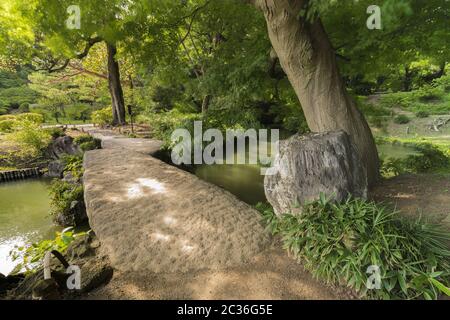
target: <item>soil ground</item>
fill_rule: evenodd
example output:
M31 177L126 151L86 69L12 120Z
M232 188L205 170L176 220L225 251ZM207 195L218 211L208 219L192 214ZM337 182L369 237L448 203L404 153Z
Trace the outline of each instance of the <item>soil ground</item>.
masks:
M403 175L385 180L377 187L372 191L372 198L378 202L384 202L395 207L404 215L412 217L416 217L421 216L426 219L436 223L442 224L450 229L450 174L419 174L417 175Z
M109 284L90 293L85 299L215 299L222 300L226 299L247 300L259 299L264 300L269 299L296 300L325 300L348 299L352 297L342 289L329 287L316 280L282 249L280 243L274 243L270 249L258 255L247 264L221 270L203 270L186 273L142 273L134 272L128 273L116 272Z

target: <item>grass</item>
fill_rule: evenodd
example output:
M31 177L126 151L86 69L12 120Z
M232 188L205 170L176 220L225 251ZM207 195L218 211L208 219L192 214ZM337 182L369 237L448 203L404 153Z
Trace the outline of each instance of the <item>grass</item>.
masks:
M419 220L406 220L401 218L394 212L374 203L358 199L349 199L340 205L327 200L322 194L320 200L304 205L301 215L285 214L280 217L276 216L270 206L258 205L269 230L282 238L283 246L296 258L317 278L330 284L347 286L359 294L360 298L383 299L436 299L442 294L450 295L448 287L450 280L450 252L449 248L450 234L438 226ZM378 268L379 289L370 290L366 284L371 280L370 266Z

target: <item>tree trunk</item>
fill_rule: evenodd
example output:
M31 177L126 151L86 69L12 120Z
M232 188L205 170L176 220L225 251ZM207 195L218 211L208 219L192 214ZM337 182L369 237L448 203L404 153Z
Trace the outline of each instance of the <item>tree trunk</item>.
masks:
M353 100L347 92L338 69L334 50L319 18L312 22L303 21L298 15L304 5L305 1L301 0L252 0L253 4L263 11L267 23L269 37L283 68L301 103L309 128L314 132L334 131L341 129L349 134L359 153L365 165L370 187L379 179L379 160L376 146L369 126Z
M405 75L404 73L403 84L403 91L408 92L412 90L412 83L414 74L410 69L408 65L405 65L404 67Z
M202 105L202 114L204 114L208 111L210 103L212 96L210 95L206 95L203 100Z
M120 79L119 65L115 58L117 51L116 45L107 43L108 61L108 77L109 89L111 96L112 101L113 121L113 125L122 125L126 123L125 118L126 110L125 112L125 107L123 91L121 84Z

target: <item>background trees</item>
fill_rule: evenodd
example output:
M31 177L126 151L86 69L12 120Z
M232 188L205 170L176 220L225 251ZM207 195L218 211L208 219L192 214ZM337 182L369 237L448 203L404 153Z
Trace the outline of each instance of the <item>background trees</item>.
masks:
M202 116L207 125L223 127L273 126L294 132L307 130L320 131L342 129L350 133L366 164L371 181L375 181L378 174L378 157L370 129L352 96L390 90L414 90L444 75L448 54L449 33L447 26L449 1L441 0L386 0L381 2L383 30L368 30L366 25L368 1L244 0L192 0L186 1L126 0L82 0L77 3L81 10L81 29L70 29L66 27L67 7L73 4L70 0L9 0L2 3L0 42L6 44L0 50L2 65L8 68L27 65L34 70L41 70L80 87L84 81L95 83L89 94L73 98L70 103L81 102L85 106L94 106L105 101L106 84L111 101L114 124L123 124L125 120L125 105L133 105L144 121L152 121L153 115L176 110L180 115L196 113ZM92 95L96 95L94 104L83 99Z

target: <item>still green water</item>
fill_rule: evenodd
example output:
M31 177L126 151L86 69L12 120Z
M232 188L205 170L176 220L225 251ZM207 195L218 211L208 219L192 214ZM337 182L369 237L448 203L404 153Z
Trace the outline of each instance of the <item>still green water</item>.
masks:
M265 202L266 198L264 192L264 176L260 174L260 167L256 165L228 165L201 165L196 167L194 172L196 176L206 181L219 186L233 194L246 203L253 205L259 202ZM384 144L378 146L378 150L381 157L403 158L418 153L414 148L407 147L400 145ZM258 152L255 150L250 150L250 152ZM245 156L248 156L248 150Z
M400 145L390 144L383 144L377 146L380 156L383 157L388 158L388 157L392 158L396 158L403 159L409 156L410 155L416 155L421 153L417 152L414 148Z
M20 181L4 183L0 184L0 273L7 274L14 268L15 264L9 257L9 252L16 246L20 246L45 239L50 239L54 238L57 227L53 225L51 217L49 215L50 204L48 192L49 181L45 180L24 180Z

